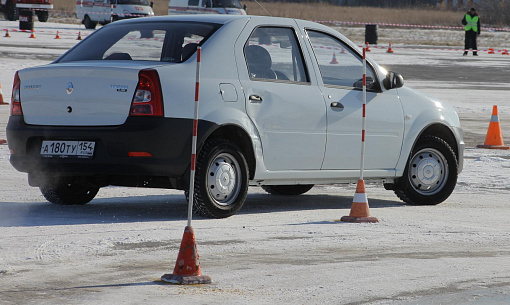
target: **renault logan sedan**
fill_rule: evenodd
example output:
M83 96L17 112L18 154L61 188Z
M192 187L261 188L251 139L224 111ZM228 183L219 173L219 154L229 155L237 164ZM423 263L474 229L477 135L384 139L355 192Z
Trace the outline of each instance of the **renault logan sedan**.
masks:
M316 184L351 183L359 178L363 99L362 87L363 67L359 48L335 30L310 21L254 16L192 16L188 15L133 19L109 24L96 31L52 63L44 66L20 70L16 73L13 88L12 111L7 128L11 164L19 171L28 173L28 184L39 188L48 201L58 204L84 204L92 200L100 188L111 185L179 189L189 193L190 166L195 94L197 46L202 46L197 164L194 188L194 210L203 216L222 218L235 214L243 206L249 185L262 187L271 194L294 195L305 193ZM364 179L378 181L408 204L435 205L447 199L455 187L458 173L462 170L464 145L458 115L448 104L432 99L403 86L403 78L397 73L389 72L369 59L367 70L366 143Z

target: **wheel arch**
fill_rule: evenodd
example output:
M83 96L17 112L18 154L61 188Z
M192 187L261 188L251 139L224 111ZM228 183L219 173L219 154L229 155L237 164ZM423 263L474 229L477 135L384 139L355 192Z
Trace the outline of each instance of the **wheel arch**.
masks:
M439 123L435 123L426 127L419 135L416 139L415 143L413 145L413 149L421 138L425 136L435 136L440 138L444 140L452 149L457 157L457 162L459 162L459 148L454 132L447 126L443 124Z
M210 139L225 139L230 141L236 144L241 150L246 159L248 166L249 178L250 180L254 178L255 172L256 163L255 156L253 148L253 144L249 135L244 129L237 125L227 124L228 125L223 125L213 131L204 141Z

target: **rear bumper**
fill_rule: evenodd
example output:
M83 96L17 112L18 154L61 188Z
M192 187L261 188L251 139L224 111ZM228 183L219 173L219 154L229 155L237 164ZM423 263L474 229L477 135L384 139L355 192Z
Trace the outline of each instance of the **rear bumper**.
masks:
M157 177L180 178L186 175L189 168L191 152L192 119L129 117L123 125L117 126L89 127L79 127L69 126L65 127L30 125L25 124L22 117L16 116L11 116L7 126L7 136L9 148L11 152L10 162L16 170L36 175L57 176L106 176ZM92 141L96 143L93 157L88 159L66 158L57 157L45 158L40 155L42 140L73 140ZM198 145L200 145L204 135L215 129L215 124L207 121L199 121ZM130 157L128 152L149 152L152 157Z

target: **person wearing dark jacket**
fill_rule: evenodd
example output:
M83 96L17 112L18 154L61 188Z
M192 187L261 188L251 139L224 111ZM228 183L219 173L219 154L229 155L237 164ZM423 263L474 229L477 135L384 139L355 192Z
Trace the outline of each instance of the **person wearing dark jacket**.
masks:
M480 24L480 18L475 9L476 8L472 8L467 12L462 21L462 23L465 27L465 49L463 54L465 57L468 53L469 49L472 49L474 56L478 56L477 51L477 38L480 34L481 27Z

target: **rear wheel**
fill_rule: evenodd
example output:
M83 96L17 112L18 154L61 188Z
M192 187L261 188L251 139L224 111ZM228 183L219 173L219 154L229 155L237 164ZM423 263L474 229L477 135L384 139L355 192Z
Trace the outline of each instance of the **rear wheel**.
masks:
M234 215L240 210L244 203L247 195L248 183L248 168L246 160L238 146L230 141L222 139L214 139L206 142L200 152L197 159L195 179L195 187L193 207L194 211L203 216L218 218L225 218Z
M97 22L93 22L87 14L84 18L83 23L86 29L95 29Z
M8 0L6 4L5 12L5 16L7 20L12 21L18 20L19 16L19 12L14 3L13 0Z
M99 187L95 186L76 180L70 180L68 181L60 181L56 183L46 186L40 187L40 190L44 197L50 202L55 204L66 205L83 205L91 201L95 197L99 190Z
M400 199L407 203L417 205L435 205L440 203L447 199L453 191L456 184L458 173L458 169L457 158L451 147L443 140L434 136L424 136L416 145L411 155L403 175L397 182L395 192Z
M261 186L264 190L270 194L275 195L300 195L305 193L309 191L315 185L264 185L262 186Z
M37 16L39 21L42 22L47 22L49 18L49 12L47 11L36 11Z

